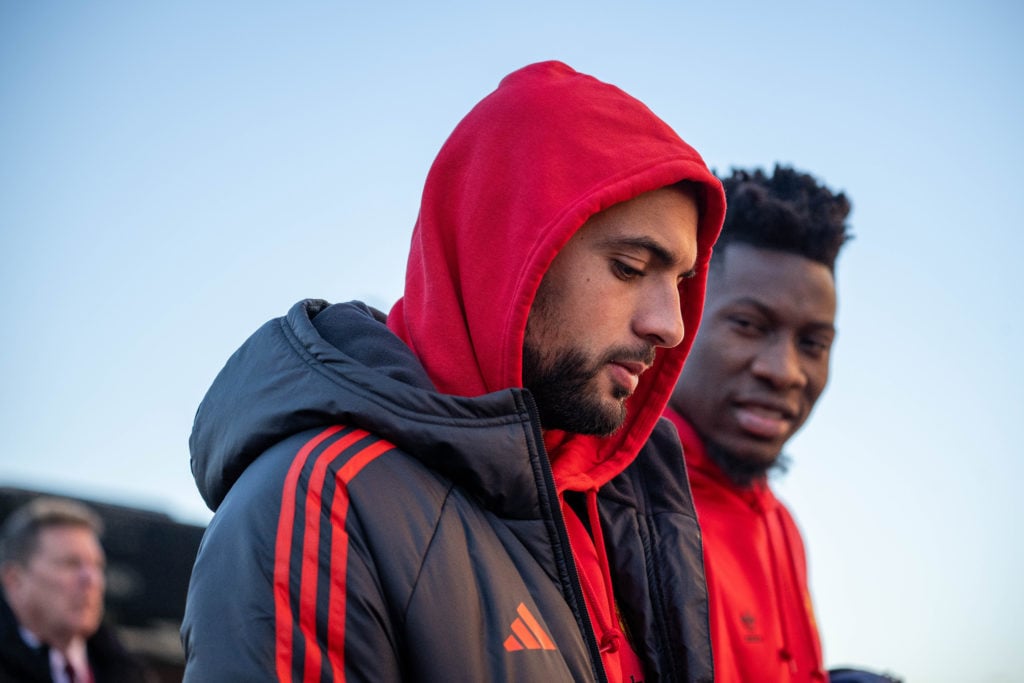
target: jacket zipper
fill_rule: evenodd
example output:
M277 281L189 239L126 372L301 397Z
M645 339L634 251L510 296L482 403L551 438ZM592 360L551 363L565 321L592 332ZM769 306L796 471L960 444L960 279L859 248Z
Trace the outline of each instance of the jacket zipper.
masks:
M559 546L556 550L561 552L564 563L568 570L568 582L579 608L577 612L583 616L577 622L586 640L596 680L602 683L608 683L598 642L584 597L581 579L575 563L554 480L550 459L547 453L540 424L539 411L533 398L528 389L517 392L522 397L529 415L535 441L538 445L537 453L544 479L544 489L542 493L549 507Z

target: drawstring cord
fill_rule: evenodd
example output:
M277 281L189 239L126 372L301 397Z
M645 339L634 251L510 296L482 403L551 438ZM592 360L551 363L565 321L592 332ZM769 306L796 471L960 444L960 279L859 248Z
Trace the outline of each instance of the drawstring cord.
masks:
M788 567L793 584L796 588L801 604L805 604L805 610L810 609L805 595L799 593L801 584L797 579L798 574L797 563L794 551L794 543L788 528L782 521L782 514L780 510L776 510L776 523L785 544L785 555L788 562ZM817 643L817 637L816 630L810 621L814 617L810 614L805 614L806 618L801 621L805 637L809 643ZM817 666L811 673L813 677L824 679L825 673ZM817 661L821 662L821 654L819 650L816 654Z
M794 552L794 543L780 507L768 510L763 504L761 498L752 494L745 499L751 507L759 516L769 538L767 545L771 558L770 564L776 601L782 602L796 598L804 605L805 596L799 593L801 584L798 578L797 561ZM779 603L777 610L783 643L777 654L794 676L800 672L800 664L794 654L793 644L800 641L794 637L793 629L802 627L807 643L817 643L816 631L812 625L810 614L798 624L793 624L783 606ZM825 673L820 667L815 667L809 673L814 680L825 680ZM787 590L789 586L797 592L792 596ZM815 655L817 662L821 660L820 650Z
M606 604L602 604L600 591L595 588L586 572L581 569L578 573L599 648L600 654L617 652L625 638L624 632L617 627L618 617L611 580L610 564L607 555L597 506L597 488L585 491L586 500L587 518L592 531L588 534L581 518L563 501L567 530L574 553L590 544L594 549L602 579Z
M769 539L767 544L771 559L772 579L776 601L786 600L781 576L779 575L782 567L778 557L779 550L776 542L779 536L774 527L779 523L772 518L772 513L766 510L759 499L753 499L752 501L757 512L760 516ZM779 606L777 610L781 628L783 641L782 646L778 653L779 658L786 663L792 674L797 674L798 666L790 650L791 635L786 610Z
M602 624L603 631L600 644L601 652L617 652L624 635L621 629L617 625L617 612L611 578L610 564L607 555L599 513L596 487L586 491L588 518L592 532L595 549L598 557L608 603L608 613L611 619L611 625Z

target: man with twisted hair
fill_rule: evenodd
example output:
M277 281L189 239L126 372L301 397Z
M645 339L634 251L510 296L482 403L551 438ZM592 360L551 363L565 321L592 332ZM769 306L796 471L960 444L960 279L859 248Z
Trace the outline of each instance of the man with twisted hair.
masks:
M833 192L810 175L777 165L773 172L737 170L723 180L728 202L726 219L711 262L704 320L666 414L679 429L703 539L716 681L723 683L781 683L827 681L808 585L803 540L793 518L768 485L768 472L782 465L784 446L807 420L828 379L831 348L836 335L835 260L848 235L846 221L851 205L844 194Z

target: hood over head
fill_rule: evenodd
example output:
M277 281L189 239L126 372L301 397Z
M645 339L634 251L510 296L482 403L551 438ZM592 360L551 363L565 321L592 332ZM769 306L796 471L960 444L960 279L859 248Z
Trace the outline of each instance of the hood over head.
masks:
M701 186L697 274L680 285L686 339L674 349L659 349L655 365L641 376L638 388L628 400L625 425L610 437L547 434L558 488L582 491L601 486L627 466L647 439L666 404L697 329L703 305L708 262L724 218L725 200L721 185L698 154L641 102L614 86L578 72L557 61L529 65L509 75L460 122L441 149L427 177L418 219L413 233L404 294L388 314L388 326L411 347L439 392L470 397L522 386L522 354L527 320L540 282L557 254L573 235L595 213L648 192L689 179Z

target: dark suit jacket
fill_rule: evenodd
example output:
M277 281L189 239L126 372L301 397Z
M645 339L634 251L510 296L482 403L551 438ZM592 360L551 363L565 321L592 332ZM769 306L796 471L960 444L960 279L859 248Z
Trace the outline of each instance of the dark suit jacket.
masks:
M22 638L18 628L18 622L0 589L0 683L48 683L52 681L47 647L31 648ZM87 642L87 653L96 683L149 683L155 679L122 646L109 626L103 625Z

